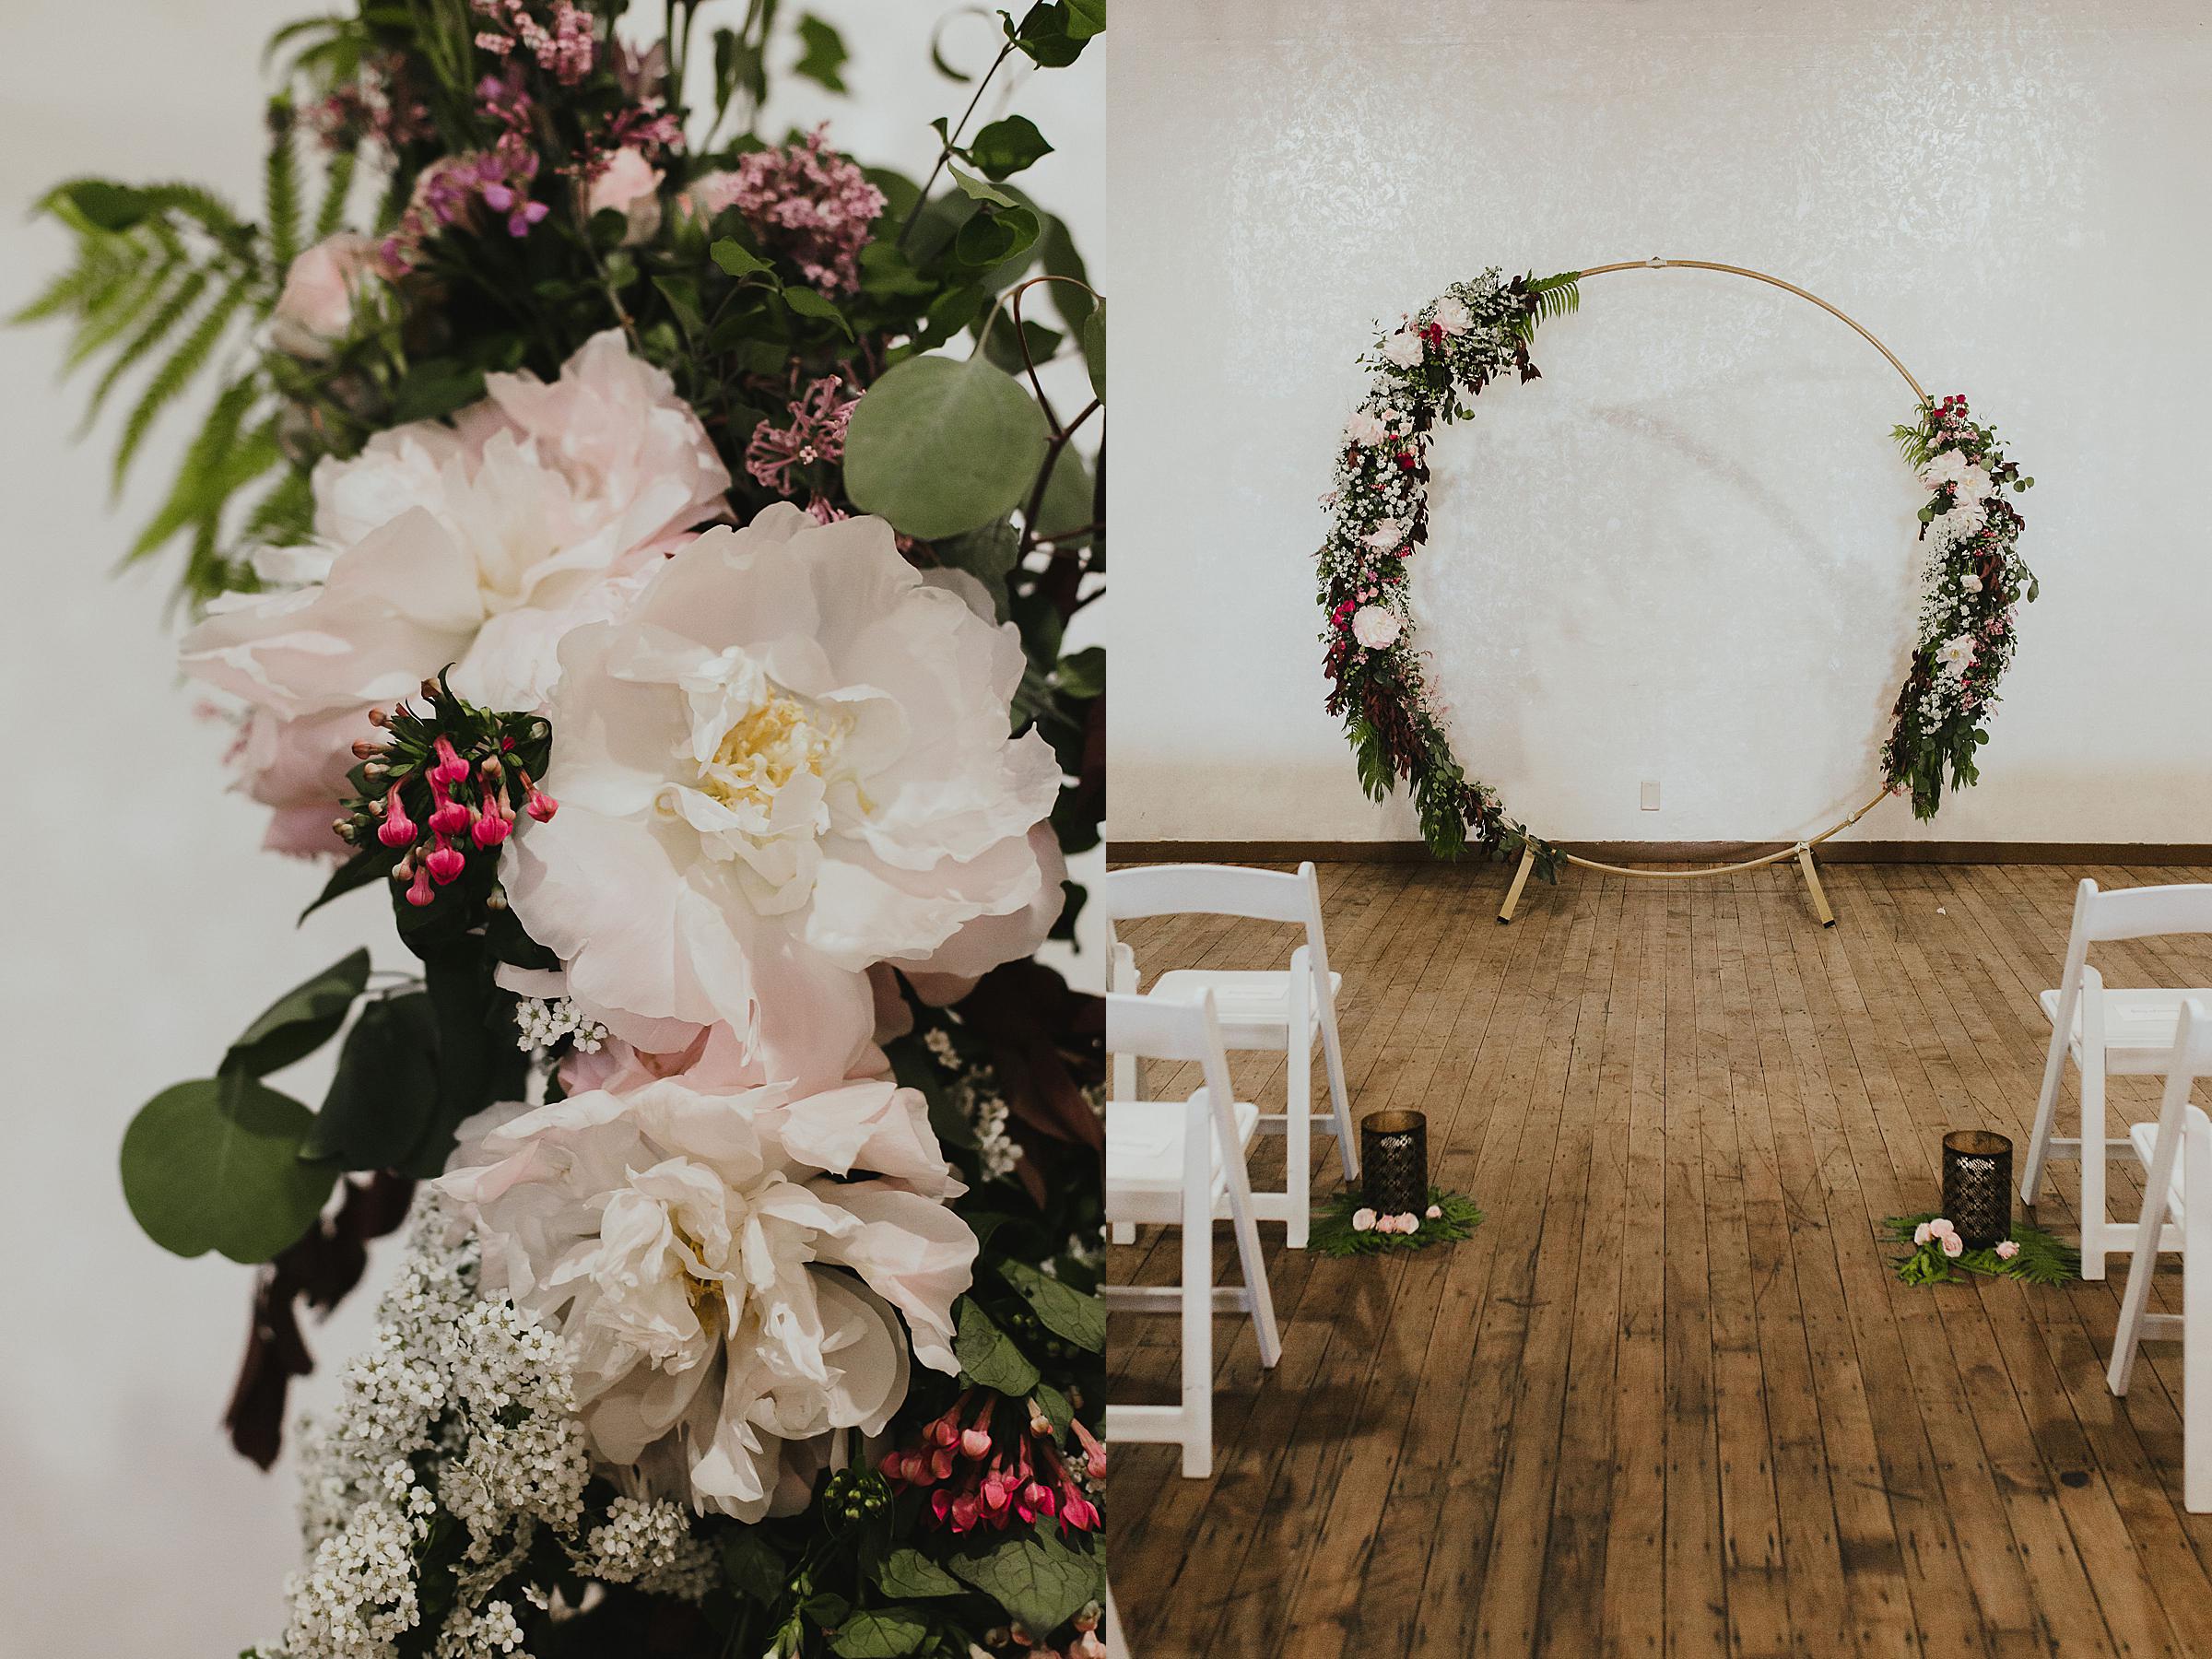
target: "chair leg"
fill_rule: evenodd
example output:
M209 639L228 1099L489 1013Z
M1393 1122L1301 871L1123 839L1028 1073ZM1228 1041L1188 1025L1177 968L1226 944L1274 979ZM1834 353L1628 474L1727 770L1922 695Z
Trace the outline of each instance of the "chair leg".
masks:
M1232 1178L1230 1195L1230 1219L1263 1367L1272 1369L1279 1362L1281 1343L1255 1218L1251 1207L1249 1190L1240 1193Z
M2108 1387L2114 1395L2125 1396L2132 1380L2132 1370L2139 1347L2148 1292L2158 1262L2158 1232L2163 1221L2167 1191L2164 1173L2157 1168L2159 1159L2154 1159L2151 1174L2154 1179L2147 1187L2143 1211L2137 1226L2136 1244L2129 1264L2128 1277L2115 1330L2114 1346L2108 1366Z
M2080 1206L2082 1277L2089 1282L2105 1279L2106 1230L2110 1218L2107 1201L2107 1159L2105 1112L2105 1080L2100 1056L2085 1055L2080 1078Z
M1212 1236L1210 1206L1186 1204L1182 1230L1182 1475L1199 1479L1210 1476L1212 1453L1211 1406L1213 1380L1211 1359L1212 1299Z
M2193 1109L2187 1115L2183 1149L2185 1223L2183 1257L2184 1509L2193 1513L2212 1512L2212 1264L2201 1253L2212 1249L2212 1128ZM2138 1260L2146 1248L2138 1243Z
M1287 1242L1289 1248L1303 1249L1308 1245L1311 1222L1312 1053L1310 1045L1300 1045L1300 1033L1293 1031L1286 1048L1287 1088L1286 1094L1285 1192L1287 1195Z
M2024 1164L2019 1189L2022 1202L2029 1206L2036 1205L2048 1157L2049 1141L2054 1125L2056 1103L2064 1071L2064 1059L2069 1033L2064 1027L2054 1024L2027 1157Z

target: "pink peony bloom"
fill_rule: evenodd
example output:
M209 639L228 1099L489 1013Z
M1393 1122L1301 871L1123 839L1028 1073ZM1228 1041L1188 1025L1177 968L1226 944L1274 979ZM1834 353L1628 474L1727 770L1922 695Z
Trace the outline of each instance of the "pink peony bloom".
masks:
M341 231L302 251L292 261L269 322L269 340L278 350L309 360L325 359L351 330L362 283L372 274L377 248L368 237Z
M623 214L628 221L621 245L631 247L652 240L660 228L662 213L658 194L665 174L652 166L641 149L627 146L613 152L594 179L582 187L584 214L587 218L606 210Z
M1352 618L1351 628L1353 635L1361 645L1371 650L1386 649L1397 641L1402 631L1401 620L1393 613L1378 606L1369 605L1360 607Z

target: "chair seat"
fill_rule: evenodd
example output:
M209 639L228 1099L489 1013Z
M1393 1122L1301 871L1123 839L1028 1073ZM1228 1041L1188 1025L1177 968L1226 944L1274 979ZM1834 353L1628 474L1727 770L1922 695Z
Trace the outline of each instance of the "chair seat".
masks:
M2102 993L2107 1071L2132 1073L2163 1073L2175 1039L2180 1008L2184 999L2212 997L2212 991L2203 989L2107 988ZM2055 1023L2060 997L2058 990L2043 990L2038 999L2046 1019ZM2078 1065L2081 1038L2081 1002L2077 1000L2068 1047Z
M2158 1132L2158 1124L2154 1121L2130 1125L2127 1137L2137 1158L2147 1171L2151 1162ZM2186 1220L2183 1206L2183 1159L2176 1156L2169 1182L2169 1224L2178 1226Z
M1287 971L1226 971L1182 970L1162 974L1147 994L1176 1002L1193 1002L1207 992L1212 992L1225 1046L1231 1049L1280 1049L1288 1036L1291 974ZM1313 1041L1320 1030L1320 1011L1316 1001L1308 1006L1308 1041ZM1332 994L1341 990L1343 975L1333 971L1329 977Z
M1179 1218L1182 1196L1185 1137L1191 1109L1184 1101L1115 1101L1108 1105L1106 1141L1106 1204L1109 1219L1148 1220ZM1239 1157L1255 1135L1259 1113L1255 1105L1239 1100L1232 1108L1240 1140ZM1214 1161L1213 1197L1218 1202L1227 1194L1227 1171L1218 1150Z

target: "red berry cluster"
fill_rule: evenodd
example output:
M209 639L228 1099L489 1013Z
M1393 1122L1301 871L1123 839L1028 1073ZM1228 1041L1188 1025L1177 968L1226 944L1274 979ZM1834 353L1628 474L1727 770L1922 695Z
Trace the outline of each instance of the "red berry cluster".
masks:
M493 857L516 827L518 810L541 822L552 818L559 805L533 781L532 767L542 772L549 751L550 729L541 717L480 710L456 697L435 678L420 688L427 712L405 700L390 710L371 709L367 717L383 735L352 746L359 765L352 775L360 793L336 825L341 836L367 852L371 841L396 855L389 874L412 906L424 907L464 875L477 853Z

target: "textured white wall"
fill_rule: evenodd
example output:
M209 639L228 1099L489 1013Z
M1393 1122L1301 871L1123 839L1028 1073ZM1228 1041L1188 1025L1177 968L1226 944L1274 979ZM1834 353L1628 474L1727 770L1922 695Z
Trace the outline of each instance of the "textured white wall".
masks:
M53 389L61 346L55 331L0 330L0 477L6 594L0 606L0 705L8 711L10 758L0 784L0 1003L11 1050L6 1100L7 1192L0 1224L0 1657L92 1654L218 1659L280 1630L280 1580L297 1558L292 1471L264 1477L228 1451L218 1424L245 1333L249 1272L213 1257L179 1261L145 1241L124 1206L115 1171L116 1143L135 1109L159 1088L213 1065L225 1043L275 993L367 939L385 967L406 962L373 905L336 905L297 931L292 921L320 884L314 870L256 852L265 813L224 790L224 731L193 719L194 694L176 681L165 569L111 582L113 559L152 505L183 434L150 441L123 510L105 509L109 424L86 446L70 444L81 391ZM317 9L304 0L125 0L97 6L25 0L9 6L0 94L0 313L18 307L65 256L65 239L21 213L50 183L75 173L205 179L243 204L259 200L260 43L276 24ZM798 86L778 100L769 130L830 118L837 140L866 159L907 164L931 154L926 122L968 95L927 68L926 40L937 8L808 0L841 27L854 53L849 100ZM1018 81L1013 99L1061 149L1024 179L1078 227L1102 287L1112 267L1102 239L1102 66L1092 57L1070 70ZM324 1364L300 1394L326 1398L336 1362L362 1344L381 1271L373 1262L362 1292L310 1341ZM947 52L967 62L980 37L971 19L948 37ZM286 1082L312 1101L327 1077L311 1063ZM741 3L704 6L701 29L743 15Z
M1756 266L1822 294L1883 336L1935 394L1964 391L2033 476L2023 554L2041 577L1976 788L1924 827L1888 802L1856 833L1881 838L2160 841L2212 840L2212 550L2193 488L2208 435L2202 394L2212 356L2203 272L2212 261L2212 25L2194 0L2061 4L1841 0L1815 8L1737 0L1546 0L1541 4L1123 0L1110 44L1111 201L1119 230L1115 333L1117 571L1111 717L1113 834L1120 839L1410 836L1410 808L1366 803L1324 697L1311 565L1336 436L1363 383L1352 362L1371 330L1488 265L1542 273L1658 253ZM1866 797L1912 631L1919 493L1887 436L1912 406L1907 385L1841 323L1778 290L1725 276L1666 270L1592 277L1580 312L1538 333L1538 382L1492 388L1437 447L1432 542L1418 558L1415 604L1464 761L1541 832L1584 838L1757 839L1817 830ZM1641 781L1662 783L1662 811L1638 810Z

